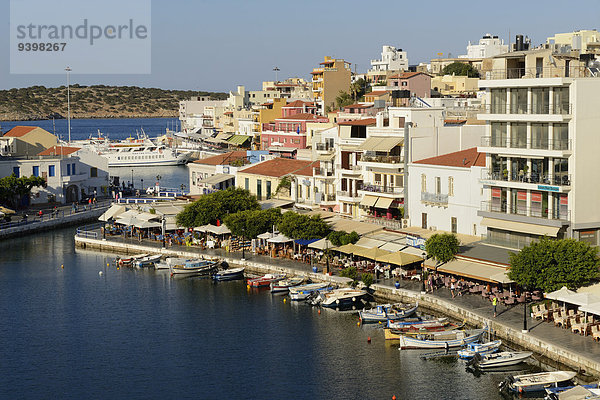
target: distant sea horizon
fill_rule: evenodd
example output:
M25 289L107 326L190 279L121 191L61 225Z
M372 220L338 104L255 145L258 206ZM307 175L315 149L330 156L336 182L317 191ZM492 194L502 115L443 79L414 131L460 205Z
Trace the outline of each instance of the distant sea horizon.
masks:
M85 139L91 136L96 136L99 131L110 139L121 140L130 136L135 137L136 134L143 132L150 137L155 137L165 134L167 129L178 131L180 127L180 123L178 118L91 118L87 119L71 119L71 140ZM0 131L5 133L16 126L35 126L40 127L54 134L63 140L68 140L68 119L49 119L51 120L4 121L0 121Z

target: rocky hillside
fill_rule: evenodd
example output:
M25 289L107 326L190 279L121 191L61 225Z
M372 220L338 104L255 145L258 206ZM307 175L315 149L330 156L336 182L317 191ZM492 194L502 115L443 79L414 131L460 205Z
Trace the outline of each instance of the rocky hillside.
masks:
M227 98L227 93L216 93L192 91L167 90L152 88L106 86L102 85L89 86L71 85L71 118L122 118L145 117L178 117L179 106L178 102L193 96L210 96L217 99L223 99ZM0 91L0 120L31 120L67 117L67 87L47 88L43 86L33 86L27 88L13 89Z

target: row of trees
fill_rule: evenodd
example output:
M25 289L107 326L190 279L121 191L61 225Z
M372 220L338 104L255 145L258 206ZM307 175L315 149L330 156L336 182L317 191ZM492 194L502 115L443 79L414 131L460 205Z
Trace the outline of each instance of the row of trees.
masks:
M232 187L224 190L205 195L185 208L176 218L178 224L190 228L210 224L216 224L218 220L224 222L234 235L239 237L254 238L260 234L272 230L275 226L282 234L295 239L319 239L328 235L331 231L327 223L319 216L311 216L299 214L291 211L283 213L278 209L261 210L256 198L246 190Z
M46 187L47 184L45 179L41 177L37 177L33 176L29 177L22 177L18 178L13 174L6 177L0 178L0 204L4 204L11 208L17 208L21 199L26 196L30 196L31 190L35 187Z

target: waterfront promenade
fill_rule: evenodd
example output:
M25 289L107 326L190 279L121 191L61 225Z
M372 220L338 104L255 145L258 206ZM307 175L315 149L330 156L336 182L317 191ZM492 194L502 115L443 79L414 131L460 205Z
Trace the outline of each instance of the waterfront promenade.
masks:
M110 207L112 200L101 200L98 204L86 205L78 205L76 209L71 205L47 209L42 210L41 217L39 214L40 208L27 210L27 217L25 218L21 215L12 215L13 222L5 223L0 224L0 239L9 238L71 225L76 225L90 221L95 221Z
M531 350L544 357L544 363L556 368L563 364L574 370L598 377L600 373L600 344L593 341L591 337L585 337L571 333L570 330L558 328L551 324L534 320L527 314L528 333L522 333L523 323L524 305L517 305L510 307L499 305L498 316L494 318L491 302L477 295L466 295L452 298L449 290L442 288L424 295L420 293L421 285L418 281L400 281L400 287L395 289L395 280L381 280L372 286L376 297L393 301L418 302L421 307L447 315L458 320L466 320L469 324L479 326L488 325L497 337L518 346ZM103 241L100 232L96 231L95 235L76 236L76 245L80 247L130 253L155 252L167 255L192 257L205 256L218 257L232 264L243 265L251 272L261 273L269 271L284 272L343 284L348 283L349 279L336 276L328 276L321 272L313 273L311 265L291 260L253 254L246 251L246 259L242 260L242 252L227 252L222 249L202 249L195 247L173 245L162 249L162 243L146 240L141 242L135 239L112 236Z

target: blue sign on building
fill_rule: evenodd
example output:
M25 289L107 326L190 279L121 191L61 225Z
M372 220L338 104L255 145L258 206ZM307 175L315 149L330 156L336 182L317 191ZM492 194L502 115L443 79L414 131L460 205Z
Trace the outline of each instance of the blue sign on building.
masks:
M560 192L560 188L555 186L541 185L539 185L537 186L538 190L556 192Z

